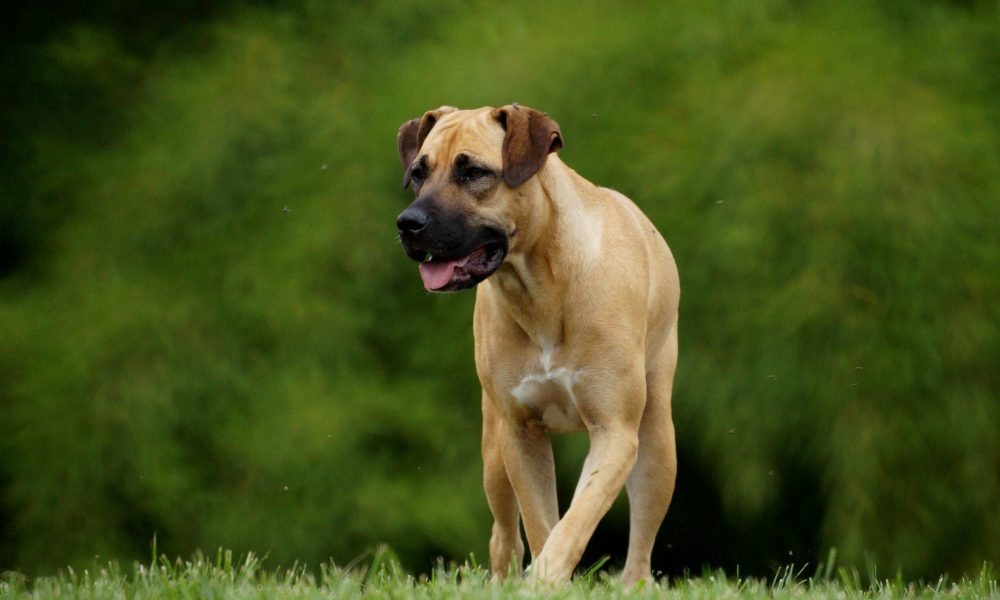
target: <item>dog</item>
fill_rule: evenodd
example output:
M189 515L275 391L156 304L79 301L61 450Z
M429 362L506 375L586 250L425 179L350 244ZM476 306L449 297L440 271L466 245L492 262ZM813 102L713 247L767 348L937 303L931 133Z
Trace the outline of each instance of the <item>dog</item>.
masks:
M400 126L396 143L404 171L403 187L412 186L416 199L399 215L396 223L403 250L418 266L424 287L435 293L477 287L474 312L475 364L482 389L484 490L494 519L489 548L492 575L501 578L521 570L524 552L519 523L522 518L532 559L526 575L535 581L569 581L598 523L625 486L630 506L629 548L621 579L626 586L651 577L651 551L673 494L676 472L675 436L671 413L671 395L678 350L679 280L675 261L663 237L634 203L616 191L594 185L559 160L563 139L559 125L545 113L516 104L465 111L444 105ZM587 431L591 445L570 505L560 519L550 433Z

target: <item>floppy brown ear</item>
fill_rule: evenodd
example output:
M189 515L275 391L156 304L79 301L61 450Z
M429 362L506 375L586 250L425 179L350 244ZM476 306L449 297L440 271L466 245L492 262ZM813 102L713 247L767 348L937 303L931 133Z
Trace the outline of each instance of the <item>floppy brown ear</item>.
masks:
M408 168L416 156L425 139L440 117L458 109L448 106L443 106L437 109L427 112L419 119L412 119L404 123L399 129L397 136L397 147L400 159L405 172L403 186L406 187L409 183L409 173Z
M410 164L419 148L419 144L417 141L417 134L419 129L420 119L410 119L400 126L397 136L397 147L399 155L403 168L406 169Z
M539 111L514 104L495 109L492 116L497 119L506 132L502 145L503 179L508 186L517 187L532 177L543 165L549 153L557 151L563 147L560 126L547 115Z

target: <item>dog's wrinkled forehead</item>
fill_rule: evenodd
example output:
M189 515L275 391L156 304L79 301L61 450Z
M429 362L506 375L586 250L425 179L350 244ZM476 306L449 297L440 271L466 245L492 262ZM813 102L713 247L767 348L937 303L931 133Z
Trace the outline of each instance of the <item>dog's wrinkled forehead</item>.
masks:
M560 126L545 113L515 104L497 108L485 107L473 110L461 110L448 106L425 112L422 117L404 122L397 134L397 148L404 171L404 188L410 184L412 171L419 158L419 175L426 176L425 169L436 170L439 165L471 159L493 170L502 165L502 180L510 188L518 187L534 176L544 165L548 155L561 149L563 145Z
M434 168L442 164L451 164L459 154L477 158L498 168L502 165L502 150L504 131L496 119L491 116L492 109L485 108L474 110L458 110L442 115L428 134L417 154L417 159L425 155L430 166Z

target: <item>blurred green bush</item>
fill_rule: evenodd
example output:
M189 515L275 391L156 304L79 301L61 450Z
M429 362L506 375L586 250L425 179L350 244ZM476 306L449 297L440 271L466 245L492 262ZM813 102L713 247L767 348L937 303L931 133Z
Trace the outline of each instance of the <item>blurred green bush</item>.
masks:
M1000 555L1000 177L998 8L995 3L746 1L610 4L570 2L497 4L472 2L336 4L305 2L227 6L193 19L194 3L155 13L136 34L137 10L122 3L4 42L3 188L0 193L0 566L37 573L94 557L145 557L153 535L168 554L221 546L267 554L274 563L348 561L380 542L390 543L413 568L426 569L434 556L484 556L490 521L478 478L479 405L470 327L473 295L428 296L396 243L393 218L407 203L393 141L398 124L438 105L529 104L553 114L565 133L564 159L584 176L629 194L658 224L677 255L682 277L682 355L674 400L682 464L678 491L660 539L656 564L672 572L706 563L760 573L781 562L817 562L835 545L842 561L859 565L866 557L915 577L969 571ZM627 518L619 505L598 533L591 552L624 554ZM558 440L562 489L571 489L586 442L576 436Z

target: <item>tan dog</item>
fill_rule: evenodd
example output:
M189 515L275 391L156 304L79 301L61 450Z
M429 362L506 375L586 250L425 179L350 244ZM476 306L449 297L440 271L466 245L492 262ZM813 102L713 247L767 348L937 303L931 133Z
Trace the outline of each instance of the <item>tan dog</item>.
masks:
M412 184L417 198L397 219L400 239L408 256L417 261L427 290L451 291L478 285L474 321L476 367L482 386L484 486L494 522L490 544L491 569L497 577L520 568L524 557L518 518L523 517L532 559L529 575L545 581L569 580L600 520L625 485L630 503L630 540L623 580L626 585L650 576L650 558L654 540L672 497L677 466L670 400L677 355L679 284L674 258L657 230L628 198L612 190L595 186L565 165L554 152L562 147L561 129L548 115L516 105L465 111L443 106L401 126L397 140L406 185ZM548 432L588 431L591 446L569 509L559 518L553 457Z

